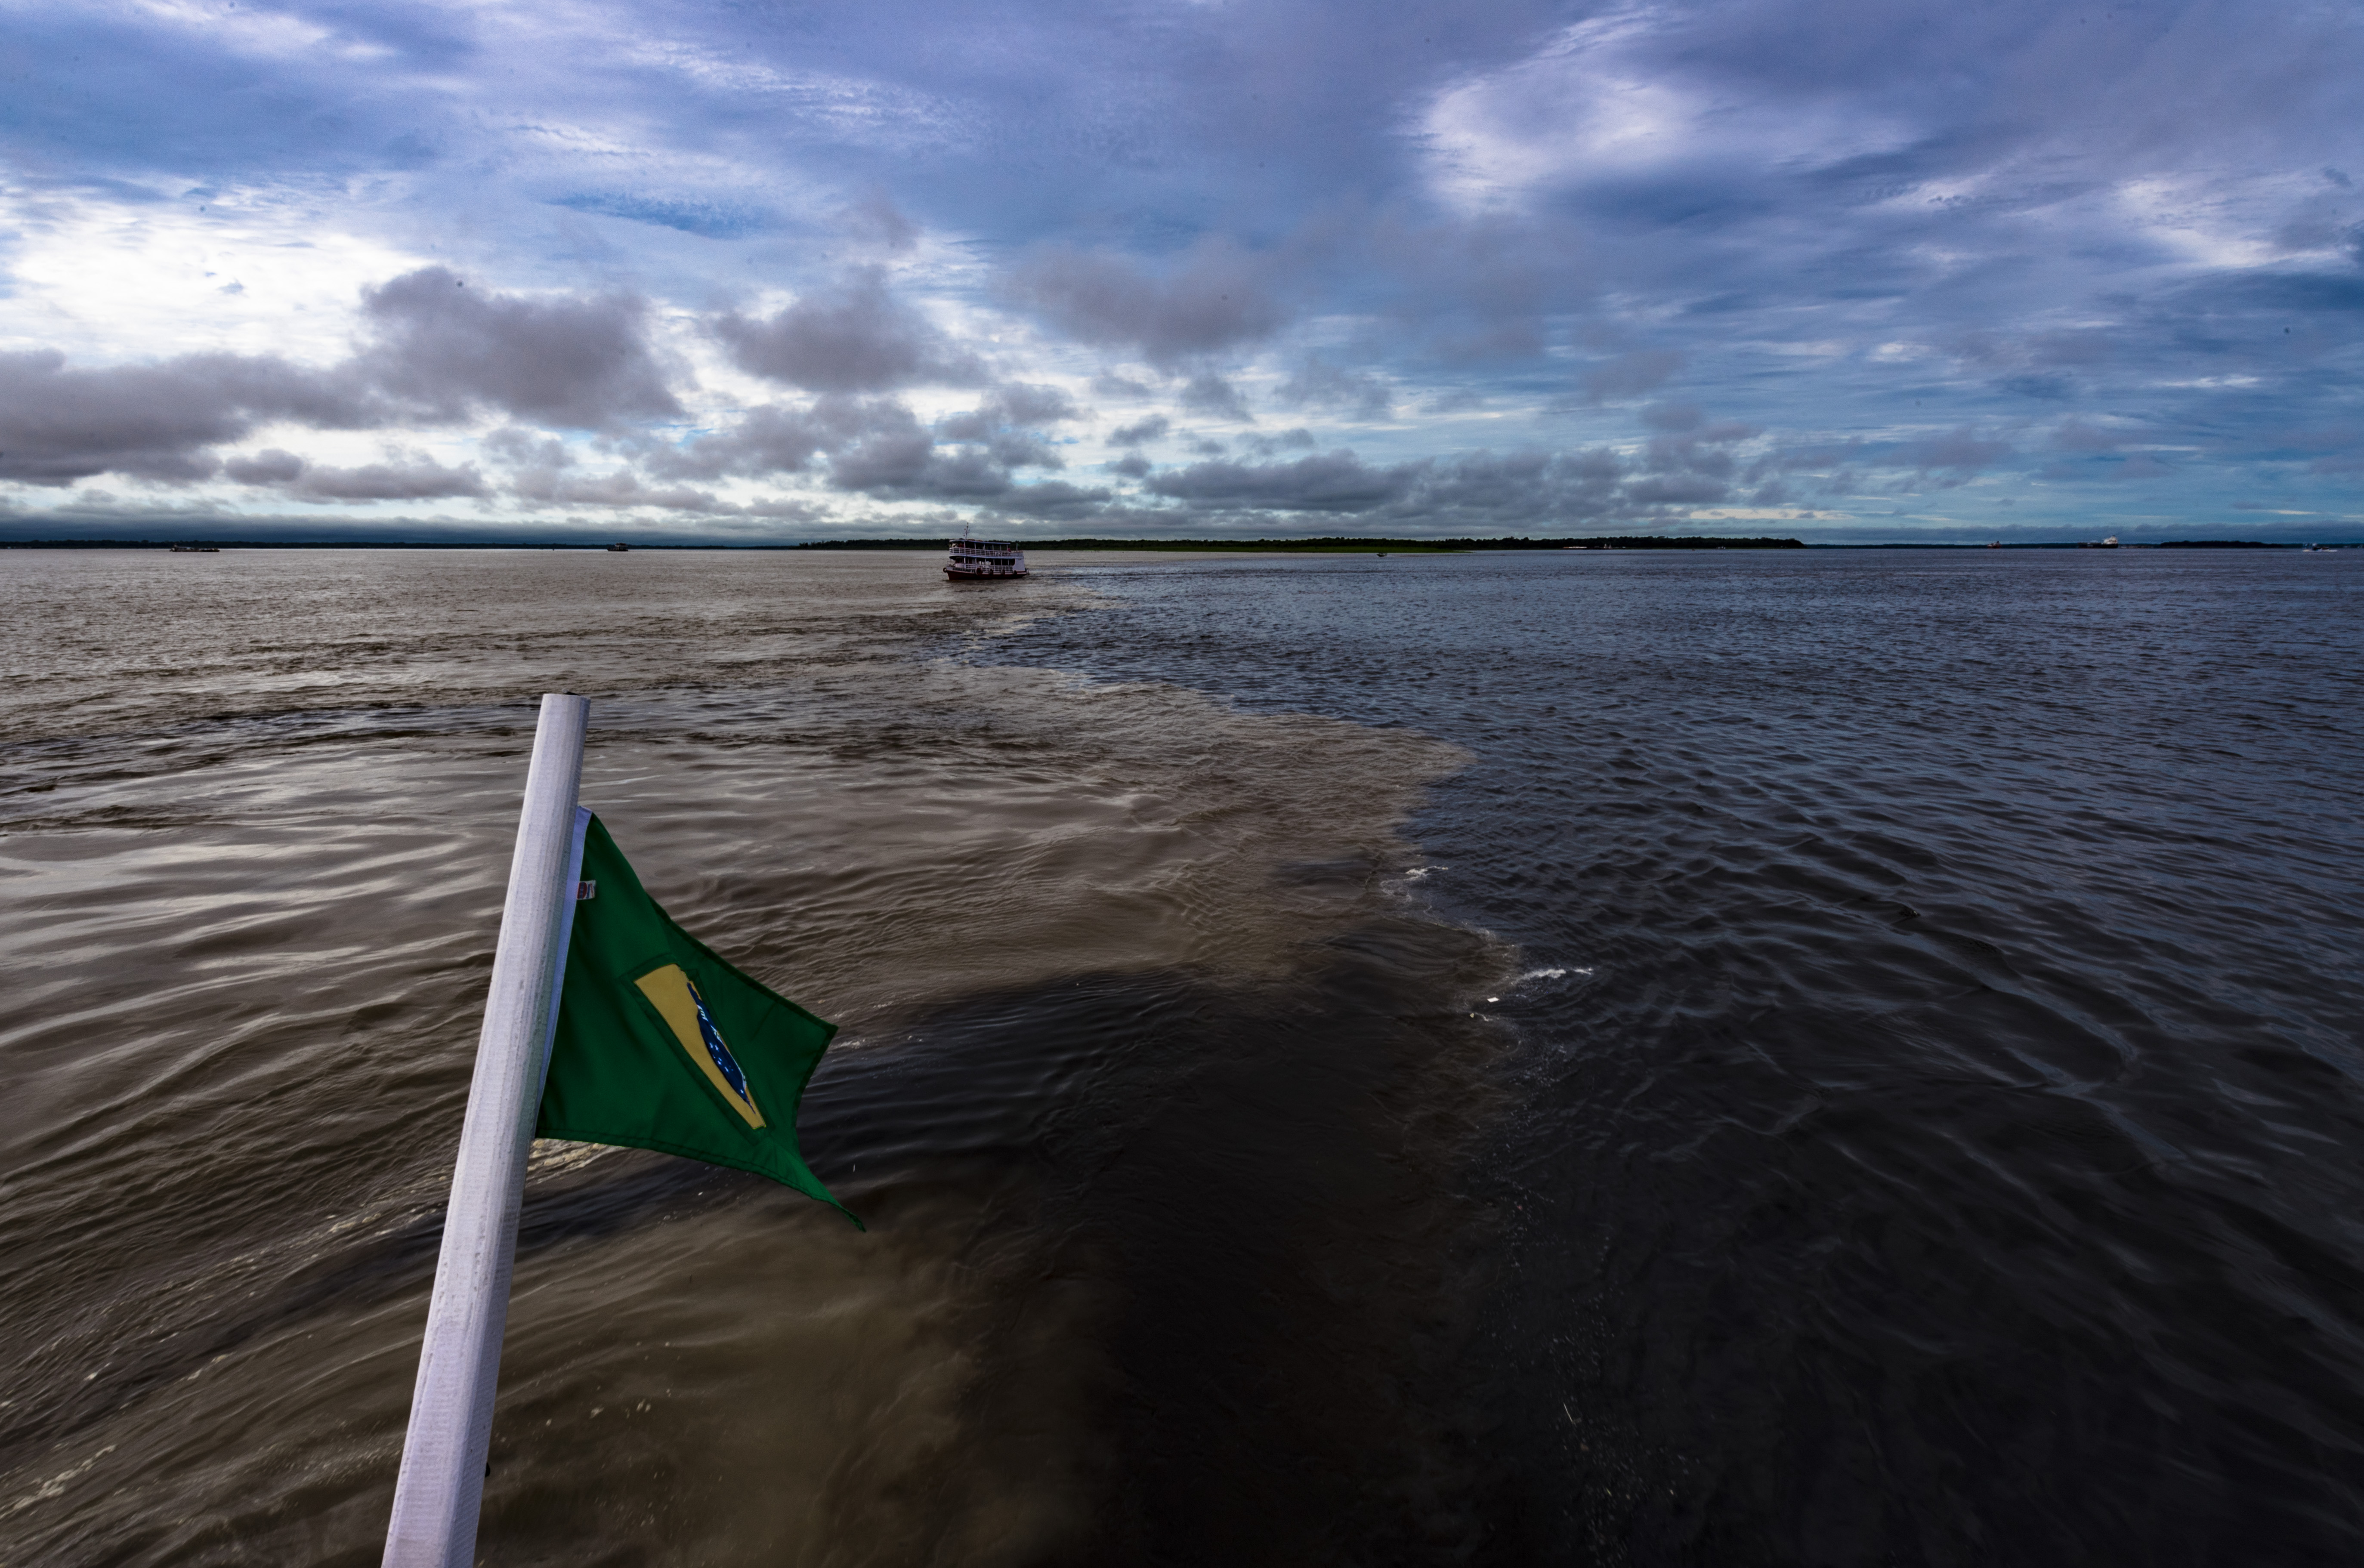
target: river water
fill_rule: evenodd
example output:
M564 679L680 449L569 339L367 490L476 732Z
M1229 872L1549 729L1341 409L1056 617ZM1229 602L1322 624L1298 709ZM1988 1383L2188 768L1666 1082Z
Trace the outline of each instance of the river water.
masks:
M11 950L0 1031L0 1563L374 1562L383 1534L538 692L595 697L584 794L675 917L758 977L845 1027L805 1103L806 1151L870 1232L776 1186L655 1154L540 1144L530 1181L479 1550L488 1563L2349 1562L2364 1549L2364 1054L2358 1026L2364 552L1817 552L1233 558L1043 555L1026 584L946 586L920 554L11 551L0 557L0 926Z

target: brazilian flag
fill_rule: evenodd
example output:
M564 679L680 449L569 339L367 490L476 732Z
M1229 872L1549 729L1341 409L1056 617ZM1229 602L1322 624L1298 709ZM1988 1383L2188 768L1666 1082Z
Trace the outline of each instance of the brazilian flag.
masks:
M552 1054L536 1129L537 1137L653 1150L770 1177L834 1207L860 1226L809 1170L799 1151L795 1122L801 1095L836 1029L740 973L676 925L644 890L602 824L593 816L585 828L581 874Z

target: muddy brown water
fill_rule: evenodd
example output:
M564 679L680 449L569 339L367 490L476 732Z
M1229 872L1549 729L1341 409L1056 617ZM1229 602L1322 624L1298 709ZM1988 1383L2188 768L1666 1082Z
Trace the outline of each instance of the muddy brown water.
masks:
M806 1149L870 1233L761 1181L646 1153L538 1144L529 1185L479 1550L490 1563L1005 1562L1324 1555L1373 1540L1453 1542L1468 1530L1450 1368L1482 1229L1451 1179L1484 1102L1489 1034L1459 1004L1508 962L1501 949L1409 901L1403 820L1463 754L1425 736L1303 715L1253 715L1168 682L1099 682L963 657L1095 597L1052 562L1028 584L949 587L926 556L239 551L10 553L1 573L0 924L12 953L0 1045L0 1262L10 1354L0 1373L0 1563L374 1562L383 1537L538 693L563 688L595 699L583 792L673 914L754 975L844 1026L805 1106Z

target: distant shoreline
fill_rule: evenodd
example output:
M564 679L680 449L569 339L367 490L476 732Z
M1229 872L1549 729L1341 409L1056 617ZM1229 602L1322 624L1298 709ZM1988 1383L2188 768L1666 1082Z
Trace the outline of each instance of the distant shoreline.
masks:
M1422 539L1344 536L1294 539L1057 539L1019 541L1029 550L1120 551L1154 553L1420 554L1497 551L1766 550L2073 550L2087 548L2081 541L1978 543L1896 540L1869 543L1811 543L1790 538L1728 538L1707 536L1643 536ZM951 539L846 539L772 543L643 542L630 538L451 541L384 539L285 540L187 535L163 539L0 539L0 550L168 550L178 544L240 550L606 550L611 541L627 544L632 552L905 551L941 552L948 549ZM2182 549L2303 550L2310 547L2364 549L2364 540L2176 539L2123 544L2121 550Z

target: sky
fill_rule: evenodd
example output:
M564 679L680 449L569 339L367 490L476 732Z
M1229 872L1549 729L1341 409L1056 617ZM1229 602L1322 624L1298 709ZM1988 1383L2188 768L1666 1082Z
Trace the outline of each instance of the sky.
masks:
M2073 0L1709 0L1696 4L1076 3L216 4L209 0L0 0L0 536L767 542L853 537L1526 536L1767 534L1826 541L2364 538L2364 10L2355 3L2080 5Z

